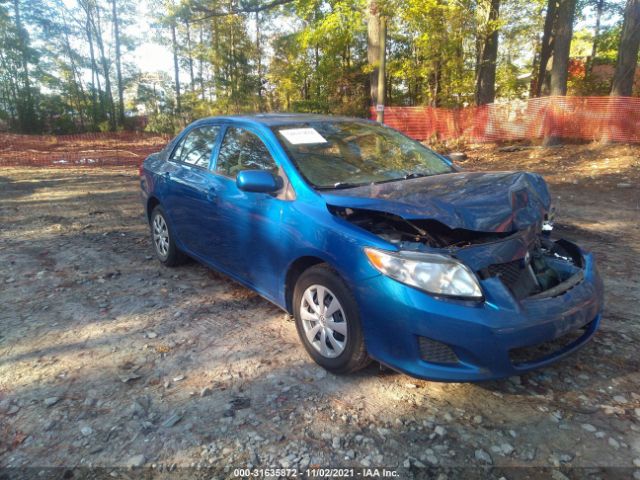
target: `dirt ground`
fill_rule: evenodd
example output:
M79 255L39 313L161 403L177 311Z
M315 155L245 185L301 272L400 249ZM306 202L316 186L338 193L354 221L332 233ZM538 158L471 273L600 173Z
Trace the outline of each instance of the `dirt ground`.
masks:
M461 470L467 475L513 478L640 478L640 147L587 145L512 150L485 145L468 147L464 169L501 170L525 169L542 173L549 182L557 209L556 236L564 236L595 252L606 284L606 306L601 329L588 346L551 368L502 381L472 384L426 382L381 369L375 364L357 374L338 378L313 364L297 339L295 326L283 312L250 291L194 262L176 269L163 268L154 258L139 200L137 172L132 168L3 168L0 177L0 467L7 467L102 467L114 478L133 478L131 471L115 467L152 467L156 473L193 466L207 472L207 478L233 478L235 467L385 467L395 469L401 477L459 478ZM469 467L492 467L480 472Z
M43 167L58 166L131 166L139 164L150 154L161 149L171 138L167 135L151 134L139 132L104 132L57 136L49 135L25 135L0 133L0 168L11 166L39 166Z

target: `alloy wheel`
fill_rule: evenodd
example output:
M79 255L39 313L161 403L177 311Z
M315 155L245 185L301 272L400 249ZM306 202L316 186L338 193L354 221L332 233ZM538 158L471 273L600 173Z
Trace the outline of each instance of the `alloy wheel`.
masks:
M156 250L162 258L166 258L168 256L169 248L169 234L167 225L165 220L161 214L157 214L154 218L153 223L153 238Z

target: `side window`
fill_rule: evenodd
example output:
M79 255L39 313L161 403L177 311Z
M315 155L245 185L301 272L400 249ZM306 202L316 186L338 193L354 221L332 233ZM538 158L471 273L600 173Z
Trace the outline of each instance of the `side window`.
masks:
M244 129L233 127L229 127L226 132L219 153L216 166L216 171L223 175L235 178L238 172L242 170L268 170L274 173L278 170L276 164L266 146L258 136Z
M174 152L172 158L173 160L204 168L208 168L210 159L220 127L218 126L204 126L195 129L188 133Z

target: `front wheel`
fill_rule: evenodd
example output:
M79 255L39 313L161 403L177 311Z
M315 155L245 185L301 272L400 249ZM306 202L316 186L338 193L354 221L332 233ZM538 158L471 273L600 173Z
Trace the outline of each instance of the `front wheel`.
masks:
M152 212L150 225L151 229L151 237L156 256L165 266L172 267L184 263L185 257L183 253L176 247L174 236L167 221L165 212L162 207L157 205Z
M321 366L334 373L350 373L363 368L371 363L366 350L356 301L343 280L327 265L322 264L310 268L301 275L296 284L293 299L294 314L298 333L309 355Z

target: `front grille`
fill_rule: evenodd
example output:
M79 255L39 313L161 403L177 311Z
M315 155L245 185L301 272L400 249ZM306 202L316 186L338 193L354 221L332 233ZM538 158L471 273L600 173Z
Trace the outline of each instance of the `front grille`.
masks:
M524 260L516 260L509 262L490 265L487 269L489 276L495 276L501 279L503 283L513 294L518 299L523 299L537 292L539 289L530 266L524 264Z
M447 364L455 364L460 361L454 351L447 344L430 339L429 338L420 336L418 338L421 358L425 361L432 363Z
M521 259L501 264L493 264L488 267L489 276L496 276L500 277L504 284L508 286L515 284L518 280L523 270Z
M589 330L591 323L574 330L554 340L545 342L531 346L516 348L509 351L509 356L511 361L514 366L518 366L523 364L535 362L554 355L573 343L581 339Z

